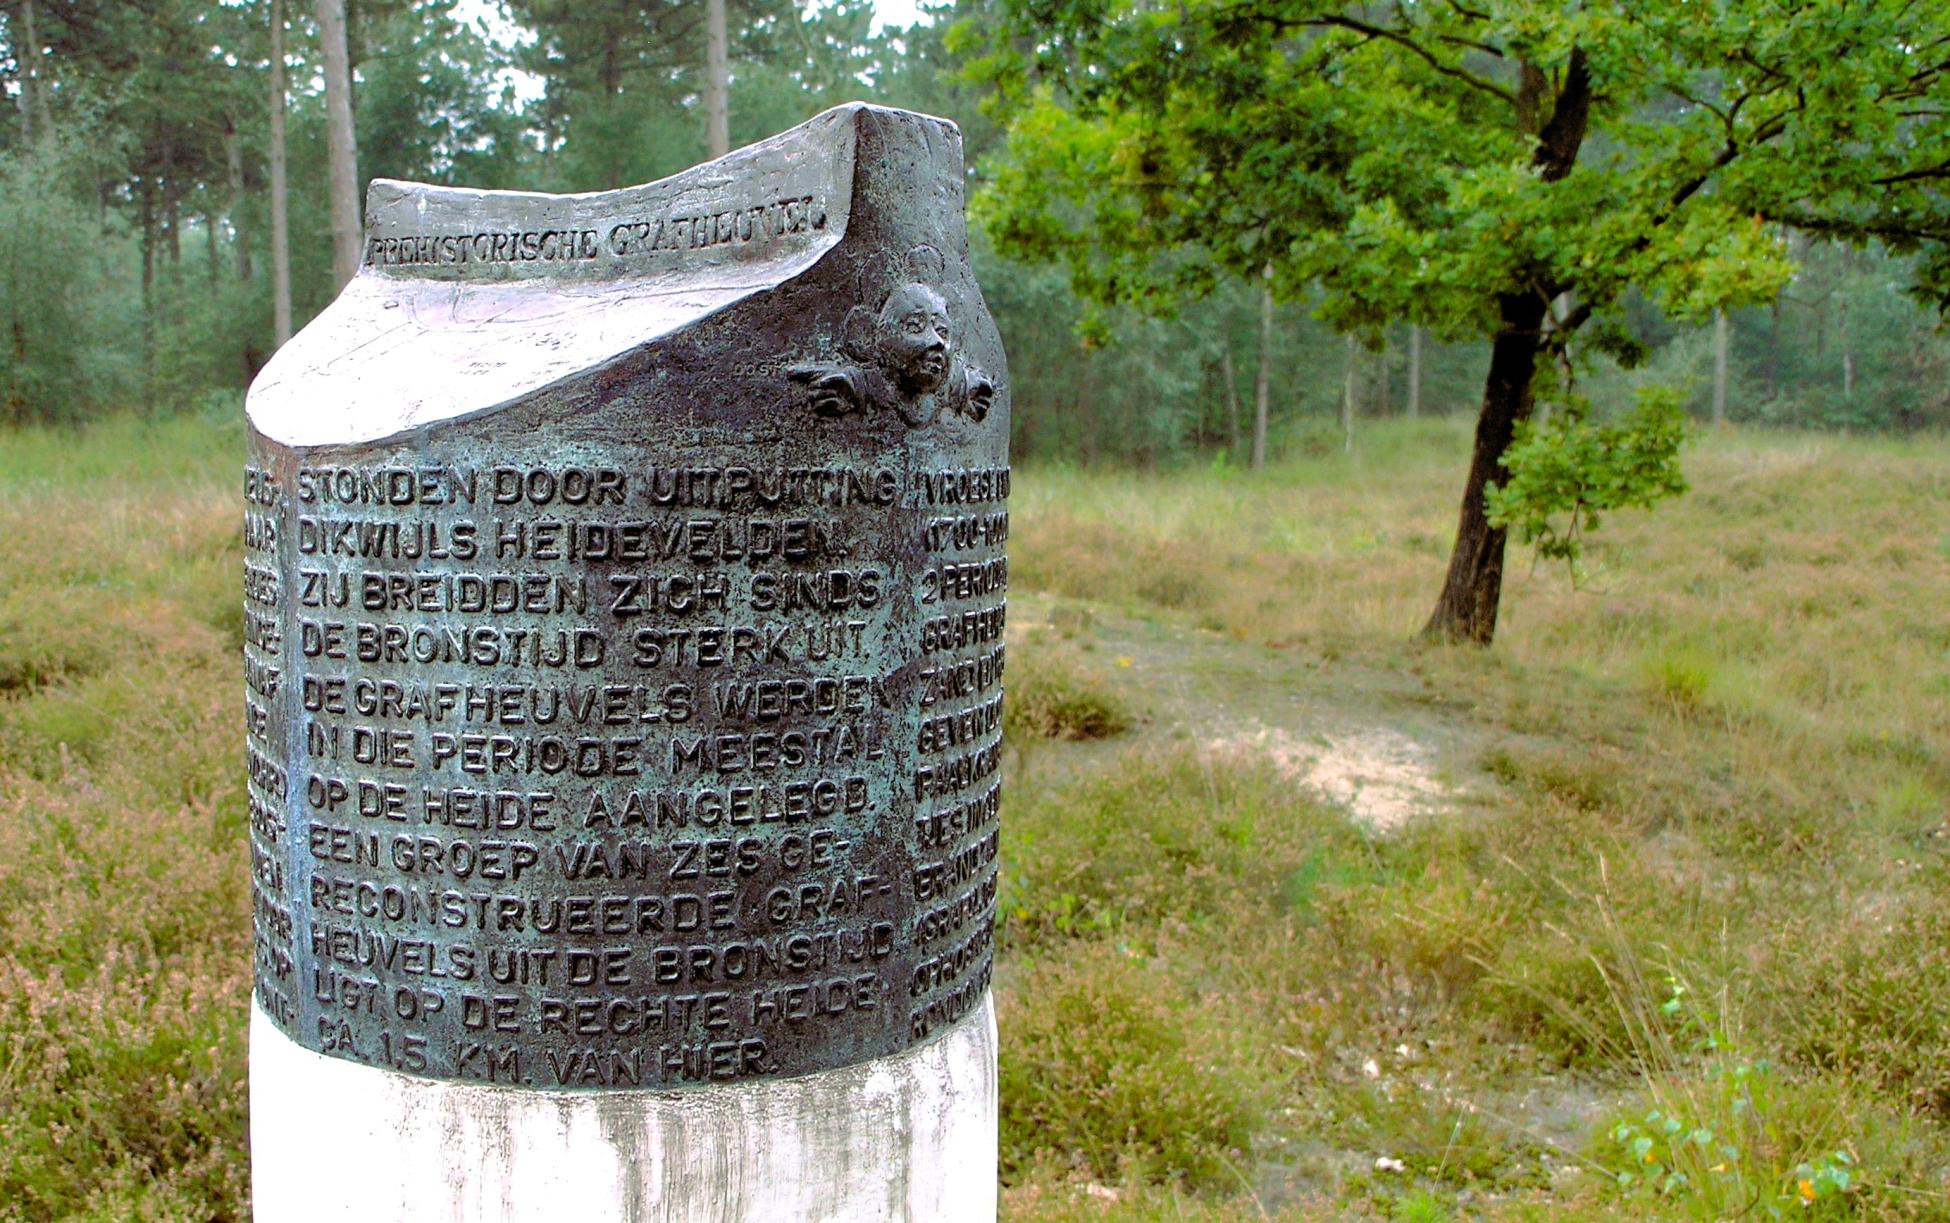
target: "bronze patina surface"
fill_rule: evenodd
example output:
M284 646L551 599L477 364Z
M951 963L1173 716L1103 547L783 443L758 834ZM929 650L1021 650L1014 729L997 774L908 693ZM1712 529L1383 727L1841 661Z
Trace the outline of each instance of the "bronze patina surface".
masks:
M1003 352L967 263L959 135L950 123L856 105L663 182L616 192L562 197L375 183L364 268L337 302L280 353L253 388L246 492L248 745L259 1005L297 1042L326 1054L424 1076L553 1089L680 1088L851 1065L927 1040L974 1008L989 984L997 843L1009 402Z

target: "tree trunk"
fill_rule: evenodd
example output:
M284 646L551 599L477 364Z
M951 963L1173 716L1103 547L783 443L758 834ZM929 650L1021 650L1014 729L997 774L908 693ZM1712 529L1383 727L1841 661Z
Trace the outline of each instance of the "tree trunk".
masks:
M1352 452L1353 425L1359 386L1360 347L1354 334L1350 332L1344 338L1345 349L1343 391L1340 403L1339 422L1343 436L1343 453Z
M1814 355L1818 363L1826 361L1828 329L1835 291L1834 283L1830 282L1821 297L1810 304L1814 319ZM1798 264L1804 269L1810 266L1811 259ZM1824 274L1830 269L1823 268Z
M153 312L155 225L154 190L153 183L145 181L140 188L139 216L140 244L142 259L141 284L143 309L146 316Z
M274 308L274 339L278 347L292 336L291 272L289 258L288 205L285 128L284 0L272 0L270 66L270 199Z
M552 108L545 98L536 111L542 174L543 184L554 184L556 124Z
M1518 423L1529 415L1532 406L1531 387L1547 303L1533 294L1516 293L1499 297L1501 322L1493 342L1491 361L1460 511L1457 535L1443 589L1422 634L1428 638L1487 645L1494 639L1504 568L1506 531L1488 523L1484 501L1485 486L1506 476L1503 460Z
M621 89L622 69L621 32L613 21L604 24L603 34L604 40L599 72L602 114L606 120L616 112ZM612 140L605 142L609 152L605 187L612 190L620 188L622 184L621 148L617 141Z
M1098 404L1094 388L1095 354L1087 351L1082 354L1080 371L1076 383L1077 418L1083 422L1083 434L1080 447L1085 466L1094 466L1098 457Z
M707 50L706 79L707 145L708 155L713 158L724 156L730 149L728 118L728 38L725 0L707 0Z
M164 223L167 233L171 283L175 283L180 273L181 257L181 216L180 197L181 189L173 173L174 155L173 144L166 143L164 161L167 168L161 182L164 205Z
M35 128L31 95L32 86L28 79L26 71L24 67L20 71L20 87L14 94L14 100L20 117L21 145L25 148L32 148L35 138Z
M229 208L231 224L235 234L237 272L240 283L247 285L254 279L248 232L243 215L246 199L240 132L232 116L226 115L224 119L224 141L230 193Z
M142 320L141 326L144 373L145 403L153 403L155 384L155 307L154 298L156 229L153 182L145 178L140 189L139 219L140 235Z
M330 207L332 222L335 285L341 287L356 274L361 255L356 146L351 93L352 86L347 46L344 0L316 0L323 63L326 106Z
M1766 371L1767 396L1771 401L1781 393L1781 345L1784 310L1785 291L1777 294L1770 308L1770 324Z
M1262 285L1260 297L1260 339L1255 389L1255 415L1250 464L1253 470L1263 469L1266 459L1268 423L1270 408L1270 387L1273 337L1274 305L1270 287Z
M1222 341L1221 360L1221 375L1224 382L1227 410L1229 452L1235 460L1240 453L1242 446L1241 417L1240 405L1230 341L1229 336Z
M1724 426L1726 419L1728 380L1728 320L1724 307L1714 310L1714 369L1712 415L1712 422L1715 427Z
M15 50L22 62L20 75L21 99L27 142L31 145L49 139L53 134L46 85L41 73L44 59L38 33L34 0L21 0L19 15L21 24L21 46Z
M1843 399L1852 401L1854 395L1856 368L1854 337L1852 332L1850 304L1850 289L1855 260L1853 248L1844 247L1842 251L1841 271L1836 290L1838 340L1842 349Z
M1518 425L1532 409L1532 381L1543 340L1542 325L1561 286L1546 292L1505 292L1498 297L1500 315L1459 516L1457 536L1442 591L1422 634L1429 638L1488 645L1494 638L1500 602L1507 532L1490 525L1484 500L1486 485L1507 475L1503 460ZM1593 83L1583 49L1573 46L1550 120L1540 129L1532 161L1544 182L1560 182L1572 172L1588 128ZM1522 64L1526 93L1534 86L1534 67Z
M213 290L218 282L221 264L217 237L218 219L214 212L205 212L204 219L206 242L206 253L207 275Z
M1386 331L1384 329L1382 346L1375 356L1374 366L1375 378L1374 416L1386 418L1392 412L1391 393L1391 374L1389 366L1389 350Z
M1409 327L1409 345L1408 352L1406 417L1411 420L1419 418L1421 407L1421 354L1422 330L1417 324Z

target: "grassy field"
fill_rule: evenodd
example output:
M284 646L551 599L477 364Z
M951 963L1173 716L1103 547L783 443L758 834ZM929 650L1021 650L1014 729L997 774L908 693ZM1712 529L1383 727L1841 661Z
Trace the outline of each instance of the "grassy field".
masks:
M1711 436L1687 454L1694 493L1662 510L1608 523L1582 590L1517 556L1494 651L1429 648L1411 641L1439 583L1467 441L1457 423L1371 427L1352 454L1297 458L1266 474L1022 472L1014 506L1010 750L1000 927L1005 1215L1020 1219L1950 1219L1950 444L1763 434ZM238 432L191 420L0 436L0 1219L247 1218L243 1031L249 970L238 685ZM1376 743L1349 785L1328 767L1356 746ZM1378 805L1390 770L1413 773L1405 803Z

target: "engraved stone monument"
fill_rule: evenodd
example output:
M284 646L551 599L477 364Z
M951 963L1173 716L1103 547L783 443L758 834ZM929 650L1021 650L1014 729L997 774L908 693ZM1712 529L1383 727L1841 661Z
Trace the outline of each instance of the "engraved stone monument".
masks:
M959 132L941 120L854 104L666 181L607 193L559 196L374 182L363 268L334 304L275 356L251 389L245 495L248 760L256 963L250 1078L257 1219L979 1219L995 1213L996 1090L990 974L996 879L1009 402L1003 352L967 263Z

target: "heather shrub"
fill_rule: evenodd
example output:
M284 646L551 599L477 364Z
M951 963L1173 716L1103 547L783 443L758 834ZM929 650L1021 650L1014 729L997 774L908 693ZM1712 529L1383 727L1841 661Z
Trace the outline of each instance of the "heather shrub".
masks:
M1149 747L1124 750L1105 771L1067 786L1020 785L1015 792L1004 847L1003 894L998 907L1004 943L1021 948L1056 939L1112 933L1142 942L1160 925L1228 924L1250 915L1279 916L1293 878L1320 867L1319 856L1343 860L1359 855L1360 837L1339 814L1322 807L1269 767L1180 750L1164 752Z
M1133 715L1125 695L1084 662L1075 651L1051 644L1042 634L1032 634L1011 649L1008 691L1004 711L1005 732L1019 743L1025 739L1093 740L1116 736L1131 727Z
M122 422L78 439L14 434L0 463L0 1219L241 1220L247 1218L245 1019L250 982L249 920L238 748L236 651L202 609L237 603L238 546L225 450L193 425L138 427Z
M1817 983L1815 990L1779 1002L1791 1010L1792 1053L1807 1064L1874 1084L1890 1098L1919 1113L1950 1120L1950 877L1940 865L1931 874L1929 894L1912 901L1882 930L1862 923L1834 931L1831 937L1804 944L1781 965L1789 979Z
M1134 951L1103 943L1081 943L1023 966L1003 994L1001 1013L1002 1168L1005 1181L1043 1158L1099 1178L1115 1178L1125 1171L1147 1178L1221 1184L1246 1160L1255 1126L1267 1104L1267 1086L1218 997L1201 997L1174 984L1169 968Z
M1011 642L998 966L1006 1216L1027 1219L1713 1219L1711 1195L1663 1192L1663 1173L1723 1176L1679 1161L1665 1119L1731 1135L1727 1074L1766 1063L1770 1134L1739 1141L1745 1183L1816 1200L1783 1216L1933 1220L1950 1193L1949 901L1943 614L1950 550L1929 528L1950 504L1940 446L1715 433L1688 460L1696 495L1606 524L1602 583L1574 591L1557 570L1512 563L1502 638L1488 653L1410 644L1445 560L1462 427L1427 420L1411 428L1364 421L1354 455L1333 448L1262 473L1022 470L1012 511L1012 615L1051 626ZM0 434L0 1220L239 1220L247 1215L244 1037L251 955L239 755L237 428L118 418L87 430ZM1434 781L1461 794L1439 817L1376 833L1308 788L1304 759L1354 721L1396 729L1441 756ZM1668 975L1712 994L1724 1057L1664 1016ZM1614 1184L1643 1137L1663 1167L1660 1188Z

